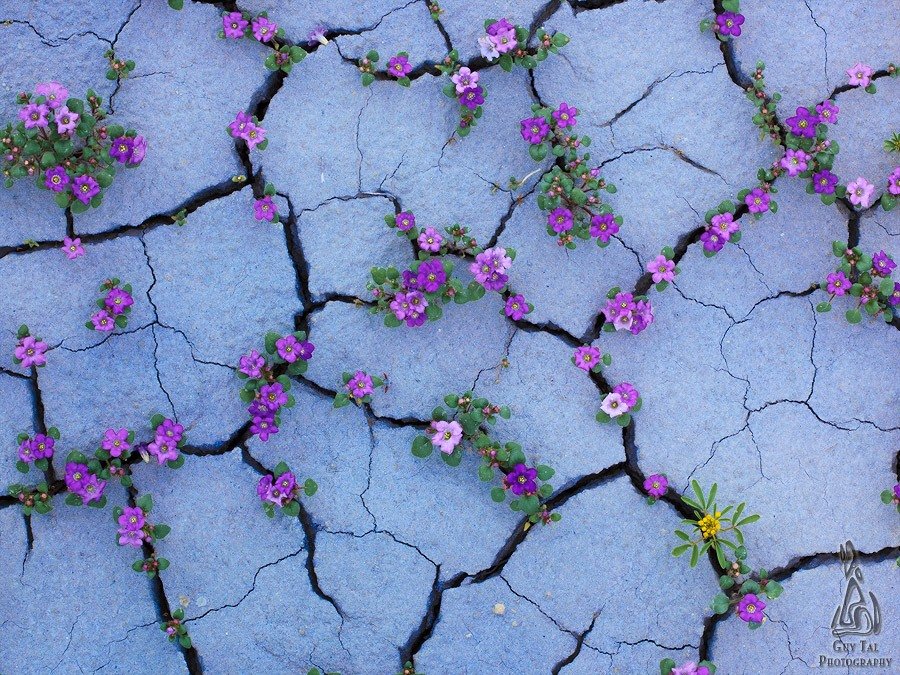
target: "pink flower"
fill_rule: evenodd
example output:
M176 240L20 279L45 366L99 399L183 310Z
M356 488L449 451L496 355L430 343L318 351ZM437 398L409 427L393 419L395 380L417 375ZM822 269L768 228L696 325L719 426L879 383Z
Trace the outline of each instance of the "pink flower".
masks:
M431 424L435 432L431 438L433 444L439 447L440 451L446 454L451 454L462 439L462 427L457 421L435 421Z
M852 86L867 87L871 82L871 77L874 71L869 65L859 62L846 71L849 77L849 84Z
M95 330L102 332L110 332L114 330L115 326L113 317L105 310L99 310L91 316L91 321Z
M617 393L611 393L606 396L601 404L601 410L606 413L609 417L614 418L626 413L628 409L623 400L621 395Z
M462 94L467 88L474 87L477 83L479 79L479 73L471 70L467 67L462 67L457 73L451 76L451 80L455 85L457 94Z
M668 282L673 281L675 276L675 262L667 259L664 255L661 254L647 264L647 271L652 274L652 279L654 283L659 283L663 281Z
M69 260L74 260L85 255L85 250L81 243L80 238L74 238L65 237L61 249Z
M874 185L870 183L863 177L859 177L854 181L849 183L847 187L847 194L849 199L852 204L866 208L870 206L871 201L874 191Z
M48 348L47 343L37 340L32 336L25 336L19 342L14 351L14 357L20 361L23 368L29 368L32 366L42 366L46 364L46 358L45 353Z

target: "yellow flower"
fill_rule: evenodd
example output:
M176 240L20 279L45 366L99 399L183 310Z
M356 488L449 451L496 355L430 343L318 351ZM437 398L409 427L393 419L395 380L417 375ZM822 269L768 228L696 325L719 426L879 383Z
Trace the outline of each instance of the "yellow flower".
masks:
M715 536L721 529L721 524L719 519L721 515L721 512L715 512L715 514L706 514L699 520L697 524L701 532L703 539L709 539Z

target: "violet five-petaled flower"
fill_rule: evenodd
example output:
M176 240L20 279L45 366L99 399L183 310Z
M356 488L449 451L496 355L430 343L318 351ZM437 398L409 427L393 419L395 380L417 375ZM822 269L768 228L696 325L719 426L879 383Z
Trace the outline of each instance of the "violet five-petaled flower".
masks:
M54 192L60 192L64 191L71 181L69 176L63 166L56 166L46 171L44 183L45 187Z
M90 319L95 330L102 332L109 332L113 331L115 327L114 318L105 310L99 310L92 315Z
M48 82L35 85L35 95L42 96L46 99L46 103L49 108L54 110L63 106L68 97L69 93L67 89L61 84L54 82Z
M564 102L562 102L556 110L552 114L553 119L556 121L556 127L561 128L574 127L577 123L577 118L578 110Z
M738 13L730 12L724 12L716 16L716 23L719 33L723 35L728 35L737 37L741 35L741 27L745 20L744 16Z
M243 16L241 12L234 11L224 14L222 18L223 24L223 31L226 38L233 39L238 39L244 37L247 28L250 24Z
M745 198L745 203L751 213L763 213L768 210L771 198L768 192L766 192L761 188L754 188Z
M795 176L804 171L808 168L808 160L812 157L801 149L794 150L789 148L779 162L779 165L787 171L788 175Z
M884 277L889 277L897 266L897 265L893 260L884 250L881 250L872 256L872 272L875 276Z
M534 145L540 144L550 132L550 127L546 120L541 116L521 120L520 124L521 128L521 134L524 140Z
M804 107L797 107L795 115L786 119L786 123L793 134L800 137L809 138L815 137L816 131L816 126L819 122L818 117L810 113L808 109Z
M272 222L277 214L277 206L273 200L272 197L267 195L260 199L255 200L254 205L254 216L257 221L265 221Z
M345 385L346 390L356 399L361 399L368 395L372 394L374 390L373 381L371 377L362 370L358 370Z
M484 103L483 89L479 84L466 89L458 95L458 99L461 105L473 110Z
M829 99L824 101L816 106L816 113L820 122L828 124L835 124L838 118L839 108L832 100Z
M126 310L134 304L131 294L119 288L111 288L108 292L104 300L104 304L112 314L117 316L126 312Z
M871 83L871 79L874 72L872 68L869 65L859 62L846 71L849 79L848 81L851 86L866 87Z
M518 294L508 297L504 308L506 316L516 321L521 319L530 311L524 296L525 295Z
M476 282L482 285L487 291L499 291L505 286L508 279L506 272L511 265L512 260L506 253L506 249L501 247L493 247L478 254L475 261L469 267L470 271L475 277Z
M447 279L446 273L440 260L435 259L423 262L419 266L416 279L419 287L430 293L437 292Z
M651 275L652 281L656 283L673 281L675 276L675 262L667 259L665 255L660 254L655 258L647 263L647 270Z
M80 238L76 237L74 238L64 237L61 249L69 260L74 260L85 255L85 250Z
M870 205L875 188L873 184L868 182L865 178L860 176L854 181L847 184L847 197L852 204L866 208Z
M261 377L262 369L266 363L264 357L261 356L257 350L252 350L247 354L240 357L238 371L253 379Z
M766 606L765 602L754 594L746 594L740 601L737 608L737 611L741 619L746 622L762 623L764 617L763 612Z
M288 396L280 383L276 382L271 384L263 385L259 391L260 398L264 405L271 411L275 411L288 403Z
M537 486L536 482L537 474L537 470L524 464L517 464L504 478L504 483L507 488L517 496L528 495L534 495L537 491Z
M86 175L82 175L75 178L72 190L76 198L84 204L88 204L94 196L100 192L100 188L99 184L93 177Z
M410 73L412 69L412 65L408 62L408 57L402 54L398 54L390 59L388 63L388 73L392 76L399 79L404 77Z
M432 443L439 448L442 453L448 454L452 454L454 450L461 441L463 432L461 425L455 421L450 421L438 420L431 423L434 432L431 437Z
M599 348L591 345L577 347L574 351L573 359L576 366L586 372L590 371L596 366L600 364L601 352Z
M467 89L476 85L479 80L479 73L470 69L467 67L461 67L456 73L451 76L451 81L454 83L457 94L461 94Z
M668 480L666 476L661 474L653 474L645 479L643 485L645 491L653 498L658 499L666 493L668 486Z
M839 178L827 169L823 169L813 175L812 179L813 181L814 192L818 194L833 194Z
M443 240L442 236L434 227L426 227L419 235L417 239L418 246L423 250L434 253L439 251Z
M103 438L101 441L101 447L109 453L111 457L119 457L124 453L128 451L131 447L128 441L129 432L127 428L117 430L112 428L106 430Z
M837 271L827 275L827 291L831 294L837 296L844 296L849 290L852 284L842 271Z
M14 350L14 356L21 362L20 365L24 368L29 368L33 366L42 366L46 364L46 357L45 353L49 347L46 342L38 340L32 336L25 336L19 340Z
M406 232L414 228L416 223L415 216L409 212L399 212L395 218L397 227L401 232Z
M560 206L552 210L547 217L548 224L557 235L572 229L574 221L573 213L567 208Z
M255 38L261 42L269 42L274 38L278 28L276 23L265 17L259 16L252 21L252 31Z
M590 235L598 238L598 240L604 243L608 243L612 236L619 232L619 225L616 223L614 215L608 212L607 214L598 214L591 216Z

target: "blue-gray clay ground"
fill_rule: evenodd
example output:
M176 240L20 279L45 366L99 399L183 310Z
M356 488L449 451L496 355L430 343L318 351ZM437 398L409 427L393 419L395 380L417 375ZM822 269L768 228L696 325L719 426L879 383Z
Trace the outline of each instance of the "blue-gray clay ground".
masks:
M780 155L771 139L761 139L742 86L759 59L785 110L821 101L846 82L846 69L861 60L879 68L898 58L900 23L894 3L826 0L743 1L744 33L725 48L697 27L714 3L689 0L607 2L442 0L439 24L421 0L246 0L240 8L268 12L297 43L319 24L341 33L284 76L263 68L267 48L251 40L219 40L221 7L191 2L175 12L162 0L0 0L0 114L14 120L16 93L54 79L78 96L93 86L121 123L149 139L144 165L119 176L101 206L71 220L27 180L0 194L0 483L16 482L15 436L44 424L59 427L66 448L92 449L107 426L143 429L154 411L178 419L190 435L185 466L174 472L139 463L133 470L135 489L154 494L154 515L173 529L157 550L172 562L156 582L129 570L134 554L116 545L109 512L65 506L57 495L51 515L25 518L10 498L0 504L0 673L304 673L313 666L347 675L393 675L408 658L427 675L654 673L661 659L714 661L722 673L805 673L836 654L830 622L845 592L839 547L852 539L869 589L882 603L878 655L900 661L896 510L880 503L878 492L895 484L900 433L897 326L875 320L849 326L840 310L817 315L818 285L835 266L830 242L856 237L864 249L900 252L900 212L824 205L797 180L779 180L778 212L744 225L742 241L708 260L691 236L707 211L748 185ZM518 250L510 281L536 308L522 321L507 320L497 295L449 309L442 320L417 328L388 329L362 305L371 266L410 263L412 249L382 221L400 205L433 227L464 223L478 240ZM410 443L446 393L470 389L513 410L500 435L521 442L530 458L554 465L560 522L523 532L520 514L492 503L469 455L458 469L410 455ZM619 188L611 200L624 225L609 247L558 248L535 202L535 177L513 191L508 182L535 169L518 127L535 102L574 104L605 176ZM679 493L695 479L763 517L745 531L754 564L778 573L785 590L753 632L735 615L711 619L718 575L705 559L694 569L670 554L681 515L666 502L647 506L639 478L664 472ZM502 17L565 32L572 41L533 72L483 69L490 94L483 119L467 138L449 143L457 112L428 68L406 89L384 80L363 88L355 62L373 47L385 55L407 50L414 65L439 62L452 46L464 61L476 55L484 19ZM317 349L279 433L265 443L240 432L247 420L234 370L240 354L260 346L264 332L306 328ZM847 88L835 96L842 117L830 134L841 146L834 172L883 184L895 163L881 145L900 120L900 81L883 77L875 95ZM660 247L682 244L675 285L653 299L657 321L641 335L597 332L597 315L611 286L633 288ZM594 421L602 392L569 362L574 346L593 342L615 357L606 376L638 385L644 406L627 430ZM282 459L320 485L299 518L265 517L255 491L260 465L270 470ZM84 327L100 282L112 275L131 282L136 300L127 329L105 337ZM366 408L331 408L343 370L388 373L390 386ZM240 110L256 110L271 139L265 152L241 153L224 128ZM47 366L32 377L11 360L16 330L23 322L51 345ZM232 178L258 175L277 186L282 224L254 221L252 184ZM180 651L158 629L162 607L183 607L194 648ZM109 48L137 65L121 83L105 79ZM80 235L88 255L70 262L58 249L65 235ZM835 672L898 672L890 668L833 668ZM109 490L111 503L125 503L123 489Z

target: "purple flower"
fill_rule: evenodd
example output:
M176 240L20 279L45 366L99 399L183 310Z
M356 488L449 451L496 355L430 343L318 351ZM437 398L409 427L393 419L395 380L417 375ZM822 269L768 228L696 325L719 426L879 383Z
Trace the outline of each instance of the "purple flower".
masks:
M31 439L27 438L21 442L18 449L18 455L20 460L26 463L30 463L36 459L33 452L32 443Z
M550 128L546 120L541 116L521 120L521 134L524 140L534 145L539 144L544 140L550 131Z
M407 316L405 320L407 327L416 327L420 326L424 324L427 317L426 313L416 310L412 310Z
M133 139L123 136L113 140L109 152L110 156L115 159L120 163L124 164L130 160L133 152Z
M852 204L866 208L870 205L872 197L874 193L875 186L864 178L860 176L854 181L850 182L847 186L847 196Z
M700 237L703 247L706 251L717 252L723 248L727 240L727 239L713 229L707 229Z
M445 421L441 420L432 422L432 427L434 430L431 440L434 445L438 446L441 452L447 454L452 454L457 445L461 442L463 431L461 425L455 421Z
M754 188L745 198L745 202L749 209L750 213L762 213L768 210L771 196L760 188Z
M893 307L900 304L900 283L895 282L893 291L888 299L888 303Z
M500 20L496 21L486 28L487 35L496 36L500 34L508 32L515 29L515 26L506 18L501 18Z
M156 438L162 438L170 441L176 444L182 440L184 428L183 425L177 423L169 419L164 419L164 421L156 428L155 433Z
M45 353L48 348L47 342L37 340L32 336L26 336L20 339L14 350L14 354L15 358L21 361L20 365L24 368L29 368L33 366L42 366L46 364L46 358Z
M490 62L496 60L499 56L499 52L490 35L485 35L477 39L479 46L481 55Z
M717 231L726 241L730 239L732 234L739 229L739 223L734 221L733 214L727 211L726 213L713 216L711 220L711 228Z
M100 310L91 315L91 321L95 330L103 332L109 332L114 330L115 326L113 317L106 310Z
M137 548L141 548L143 541L143 532L140 530L118 530L118 544L122 546L131 546Z
M738 13L728 12L724 12L716 16L716 23L718 27L718 32L723 35L737 36L741 36L741 25L744 23L745 17Z
M276 340L276 346L277 352L286 362L291 363L295 362L299 358L298 350L300 346L300 343L294 335L288 335Z
M517 496L526 495L534 495L537 491L537 486L536 482L537 474L537 469L528 467L524 464L517 464L510 473L504 477L504 482L509 489Z
M277 206L273 201L271 196L267 196L256 200L254 204L254 213L256 221L273 221L277 212Z
M637 335L654 322L654 316L650 301L638 301L633 317L633 320L629 328L632 334Z
M283 495L289 499L292 498L297 485L295 476L292 472L288 471L275 478L273 485Z
M345 385L346 390L356 399L361 399L368 395L372 394L374 390L372 378L362 370L358 370L349 381Z
M257 495L261 501L267 501L272 488L273 478L272 476L267 474L260 478L257 485Z
M502 289L508 280L505 271L509 269L512 261L506 254L506 250L500 246L485 250L476 256L475 262L471 263L469 268L477 283L481 284L487 290L498 291Z
M247 354L240 357L238 371L253 379L261 377L262 369L266 363L264 358L256 350L252 350Z
M74 238L64 237L63 244L61 249L69 260L73 260L85 255L85 250L81 242L80 238Z
M437 291L446 280L446 274L440 260L431 260L420 263L417 274L417 279L418 283L426 292L433 293Z
M302 360L306 361L310 360L316 347L311 342L307 341L301 341L296 349L298 355Z
M46 104L52 109L56 109L63 105L67 98L69 93L67 89L59 83L52 82L37 84L35 88L35 95L42 96L46 99Z
M52 457L54 453L54 446L55 442L53 438L47 435L41 434L36 434L31 443L32 453L35 459L48 459Z
M278 28L276 23L266 18L267 17L257 16L252 23L252 32L257 40L264 43L273 39Z
M44 104L29 104L19 111L19 117L24 123L25 129L40 128L46 128L48 124L47 116L49 112L48 106Z
M675 262L667 259L665 255L660 254L647 264L647 271L651 273L653 282L656 283L673 281L675 276Z
M146 522L144 511L139 507L124 507L123 512L118 518L118 523L120 528L120 532L125 531L130 531L134 532L142 530Z
M788 149L785 155L779 162L780 166L786 170L790 176L795 176L808 168L808 160L812 157L802 150L796 150Z
M587 372L591 371L594 367L600 364L601 350L594 346L580 346L575 349L573 357L574 362L577 367Z
M891 195L896 196L900 195L900 166L894 168L888 179L888 191Z
M633 297L633 294L625 292L621 292L616 294L612 302L617 315L624 315L632 312L638 307Z
M763 622L763 611L766 606L765 602L754 594L746 594L740 601L737 608L739 616L743 621L759 623Z
M839 111L839 107L835 105L833 101L829 100L826 100L816 106L816 112L820 122L830 124L835 124L837 121Z
M126 309L134 304L132 296L127 292L118 288L111 288L108 292L104 302L107 308L111 311L113 315L120 315L125 313Z
M521 319L530 311L524 296L519 294L508 297L504 309L506 316L507 316L516 321Z
M895 262L886 254L884 250L881 250L873 255L872 262L872 273L877 276L884 277L889 277L897 266Z
M438 252L443 241L443 237L439 234L435 228L427 227L423 232L419 234L417 241L419 247L423 250L430 252Z
M120 457L123 453L128 451L131 447L128 441L129 431L125 428L117 430L111 428L106 430L103 438L101 442L101 447L108 452L113 457Z
M644 489L649 495L655 499L659 499L666 493L668 486L668 481L665 475L659 474L654 474L645 479L643 485Z
M608 243L613 235L619 231L619 226L615 221L613 214L598 214L591 217L590 235L598 238L598 240L604 243Z
M324 46L328 44L327 33L329 29L325 26L316 26L308 35L308 40L309 44L313 44L318 43Z
M79 493L85 504L95 501L99 501L102 497L106 485L106 481L102 481L92 474L88 474Z
M70 179L64 167L62 166L57 166L51 169L50 169L45 172L45 180L44 185L50 190L54 192L63 192L70 182Z
M607 414L611 418L617 417L626 413L628 408L624 404L621 395L616 393L608 393L601 404L601 410Z
M704 666L698 666L693 662L685 662L682 666L673 668L669 673L669 675L709 675L709 670Z
M158 464L161 465L168 461L178 459L177 445L175 441L168 439L161 435L157 434L156 438L146 447L149 454L156 457Z
M827 291L831 294L837 296L843 296L849 291L851 284L848 278L841 271L837 271L827 276Z
M460 104L471 110L475 109L480 105L484 103L483 90L480 85L476 85L465 90L459 94L458 99Z
M76 494L80 493L89 475L89 471L86 465L78 463L68 462L65 468L65 483L68 491Z
M895 499L900 499L900 483L898 483L893 486L893 494Z
M871 82L871 78L874 72L872 68L866 64L859 62L846 71L849 77L849 84L852 86L867 87Z
M476 85L479 79L479 73L471 70L467 67L461 67L458 72L452 75L451 80L455 85L457 94L461 94L468 89Z
M86 175L82 175L75 178L72 190L75 197L84 204L88 204L94 196L100 192L100 187L96 180L90 176Z
M258 436L261 441L267 441L270 435L278 433L279 429L275 423L273 415L258 415L252 417L252 423L250 429L251 434Z
M407 56L403 54L398 54L390 59L388 63L388 73L392 76L399 79L406 76L412 69Z
M407 290L419 290L419 284L417 276L410 270L404 270L401 274L403 288Z
M797 107L795 115L786 119L786 123L793 134L800 137L811 138L815 137L816 131L816 126L819 122L818 116L811 114L807 108L801 107Z
M71 111L65 106L61 106L55 113L55 119L57 126L57 132L61 135L69 134L74 131L81 116Z
M408 293L398 292L390 303L389 307L397 319L403 321L413 310L408 298L416 291L411 291Z
M623 403L629 410L637 403L639 396L637 389L631 384L627 382L623 382L613 387L613 392L619 394Z
M255 124L251 123L247 125L242 137L247 143L249 149L253 149L265 140L266 130Z
M237 138L244 138L247 127L253 125L252 117L248 114L242 111L237 113L236 117L229 125L229 130L232 137Z
M548 214L548 225L558 234L572 229L573 225L573 215L571 211L564 207L557 207Z
M557 110L555 110L552 114L553 119L556 120L556 126L559 128L575 127L577 122L576 117L578 113L578 109L568 106L566 102L562 102Z
M487 31L488 35L496 50L500 54L506 53L516 48L518 44L515 35L515 27L504 18L488 27Z
M276 382L275 383L264 385L259 389L260 398L269 410L275 411L284 405L288 403L288 396L280 383Z
M833 194L838 181L838 177L826 169L813 174L813 185L815 193L820 194Z
M409 212L401 212L396 215L396 224L398 229L403 232L407 232L415 227L415 216Z
M250 23L243 17L241 12L234 11L223 15L223 30L226 38L237 39L244 37L246 29Z
M138 135L132 139L132 154L130 158L127 162L127 166L138 166L145 158L148 145L146 139L142 136Z

